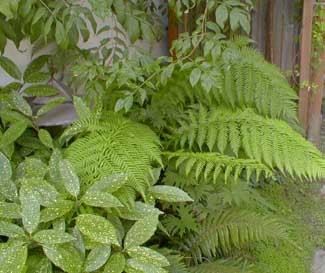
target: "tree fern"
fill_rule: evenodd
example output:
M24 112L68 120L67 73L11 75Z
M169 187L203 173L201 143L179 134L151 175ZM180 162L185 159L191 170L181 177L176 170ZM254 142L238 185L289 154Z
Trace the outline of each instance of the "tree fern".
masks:
M65 156L74 166L78 174L86 186L99 179L114 173L118 173L123 172L128 174L129 181L126 185L134 189L143 194L146 188L149 184L149 176L152 164L161 164L159 142L158 137L146 126L133 122L113 113L108 113L99 118L91 117L78 121L65 131L61 137L61 141L69 139L76 134L80 134L79 138L71 143L65 152ZM118 193L122 196L126 194L127 190L122 188Z
M253 172L256 176L257 181L261 173L266 177L272 177L272 172L267 166L263 164L258 161L250 159L240 159L217 153L196 153L179 151L177 152L165 152L164 154L168 159L170 161L174 160L176 169L182 169L186 175L189 175L192 171L195 175L196 179L202 177L205 179L212 178L213 182L216 183L220 173L224 173L224 178L226 182L231 174L233 175L235 183L239 176L245 171L247 180L249 180Z
M288 125L284 121L266 118L260 116L250 109L238 110L234 111L224 108L220 108L209 111L203 107L198 107L200 108L188 111L187 118L179 122L180 128L173 133L172 140L177 148L185 148L196 151L218 151L222 153L226 151L230 151L235 155L239 155L242 151L246 157L260 161L272 168L275 167L284 173L301 178L307 178L316 179L325 175L325 162L320 153L313 145L305 140L300 134L296 132Z
M273 218L260 215L254 212L235 209L221 211L218 215L211 216L204 221L201 226L199 231L189 236L183 242L183 249L185 253L191 256L196 263L201 263L205 258L203 257L211 258L229 253L234 248L242 248L253 242L264 240L270 240L282 238L286 238L286 228Z

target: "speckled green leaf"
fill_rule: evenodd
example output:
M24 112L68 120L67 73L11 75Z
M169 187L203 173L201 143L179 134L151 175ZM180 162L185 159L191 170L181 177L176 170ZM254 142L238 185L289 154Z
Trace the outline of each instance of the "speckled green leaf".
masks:
M15 201L18 197L18 195L17 188L15 184L11 179L5 180L4 180L0 178L0 186L1 192L0 190L0 195L4 196L5 198L11 201Z
M59 198L59 194L54 187L44 180L40 178L27 178L29 179L24 179L21 181L21 185L23 185L25 189L28 189L31 193L32 191L34 195L38 200L40 204L41 205L47 207L53 205Z
M64 218L60 218L55 220L52 222L53 229L61 232L65 232L66 228L66 223Z
M16 204L17 203L0 202L0 218L17 219L21 218L21 209L20 205Z
M158 224L158 216L153 215L149 215L137 221L131 228L126 235L124 244L124 248L128 249L136 246L140 246L151 238L155 232Z
M66 243L74 241L75 239L73 236L65 232L63 232L56 230L42 230L38 232L33 236L33 238L34 240L41 244L49 245Z
M105 244L112 244L119 245L118 238L115 228L108 220L103 217L89 214L82 214L77 217L77 226L81 232L82 233L87 236L91 239L96 242L99 242Z
M23 229L19 226L8 222L2 221L0 221L0 235L2 236L13 237L11 238L17 237L21 237L25 236L25 233Z
M127 261L127 265L132 268L141 272L150 273L168 273L168 271L160 267L154 265L150 263L144 263L138 260L134 259L128 259Z
M21 73L19 69L14 62L10 60L10 59L3 56L0 56L0 65L11 77L16 79L19 80L21 79Z
M123 207L123 205L116 197L109 193L105 192L88 192L83 196L82 201L82 202L90 206L107 208L114 207Z
M128 178L126 174L120 173L122 174L114 174L110 176L105 177L93 184L88 190L88 192L92 192L99 191L99 192L104 191L111 193L115 192L116 191L125 184L128 180Z
M124 255L121 253L114 253L109 259L104 269L103 273L122 273L124 270L126 261Z
M60 200L54 204L42 210L41 213L40 221L43 222L48 222L54 220L63 216L67 213L73 208L74 204L74 202L73 201L65 200Z
M20 190L20 198L22 209L22 220L24 228L30 233L31 233L36 230L37 227L40 221L40 205L39 201L36 196L32 194L29 190L22 187Z
M41 160L36 158L29 157L31 158L26 158L23 162L19 164L17 172L19 177L21 178L42 179L44 178L48 170L48 166Z
M40 140L45 146L49 148L53 148L53 140L50 134L47 130L43 129L40 129L38 133L38 136Z
M18 122L14 124L5 131L1 139L1 146L3 147L8 145L14 142L23 134L27 127L27 125L23 122Z
M34 85L30 86L25 89L24 88L24 93L31 96L54 96L58 94L59 94L60 91L56 88L50 85L44 84L37 84L39 85Z
M3 273L19 273L23 272L23 270L27 257L27 246L20 243L8 243L4 244L0 244L0 272Z
M81 254L84 259L85 257L86 250L83 236L79 229L75 226L72 230L72 233L76 240L73 243L74 246Z
M132 209L125 208L121 208L118 210L119 212L120 217L128 220L132 220L134 221L142 219L147 216L150 215L160 215L164 213L152 205L146 204L142 202L138 201L137 201Z
M32 110L30 106L26 100L19 94L15 92L13 95L12 101L16 109L22 113L27 116L32 116Z
M37 112L37 116L40 116L48 112L66 101L66 98L64 97L59 97L51 100L46 104L41 107Z
M193 201L193 200L187 193L180 189L172 186L158 185L159 186L154 186L149 189L149 192L153 194L154 197L160 200L171 202L186 202Z
M0 179L5 180L9 180L11 178L12 174L12 170L10 162L8 159L4 154L0 152Z
M91 111L90 109L80 97L74 96L73 99L73 103L76 111L80 119L83 119L89 117L91 115Z
M33 73L32 73L27 76L24 75L24 79L25 83L39 83L47 81L51 76L51 74L47 72L35 72Z
M86 260L85 265L85 271L88 272L92 272L98 269L104 265L107 261L109 257L111 252L111 248L110 246L102 245L103 246L99 246L91 250Z
M132 258L134 258L139 261L145 263L147 263L155 265L159 267L164 267L169 266L169 263L166 257L159 253L149 248L138 246L137 247L133 247L127 250L128 255Z
M80 273L81 271L83 262L79 253L74 247L69 244L65 244L63 245L59 245L43 246L43 249L45 254L52 262L54 264L58 267L62 269L63 271L71 273Z
M27 262L28 268L26 273L52 273L52 264L49 259L45 257L41 257L34 255L29 255L28 258Z
M75 172L71 163L67 160L62 160L59 164L60 173L62 178L63 179L66 190L72 195L76 197L79 194L80 190L80 184L79 179Z

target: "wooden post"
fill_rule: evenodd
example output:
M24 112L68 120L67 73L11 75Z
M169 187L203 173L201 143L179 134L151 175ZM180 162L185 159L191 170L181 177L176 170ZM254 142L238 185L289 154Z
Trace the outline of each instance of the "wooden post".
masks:
M308 125L308 117L309 95L309 88L303 85L310 82L310 69L311 71L310 64L311 54L312 32L313 12L314 0L304 0L303 13L302 29L301 44L301 49L300 72L300 81L301 87L299 93L299 120L306 134Z
M173 10L171 9L169 9L168 16L168 50L169 48L169 51L172 46L173 41L177 39L178 37L178 26L175 14ZM170 54L173 56L173 53Z
M321 112L322 108L322 102L324 90L324 86L325 64L325 51L319 53L321 54L319 61L319 65L314 69L312 79L312 83L316 85L316 90L311 91L309 107L308 135L308 139L312 142L318 147L320 147L321 138L322 114ZM325 15L325 9L322 5L322 11ZM323 24L325 23L324 19L319 19Z

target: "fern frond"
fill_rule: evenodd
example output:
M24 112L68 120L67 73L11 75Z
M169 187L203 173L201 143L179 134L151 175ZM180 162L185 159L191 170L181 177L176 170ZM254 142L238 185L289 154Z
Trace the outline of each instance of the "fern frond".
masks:
M297 96L277 67L265 61L261 55L254 50L246 47L241 48L235 47L231 47L224 50L222 55L212 67L219 67L220 73L211 76L214 82L212 88L209 92L205 91L202 85L197 84L194 88L190 85L189 80L190 70L175 70L172 77L168 81L152 98L152 108L159 109L168 118L172 119L176 108L181 112L189 105L196 103L200 103L211 108L212 105L225 106L232 108L253 108L261 115L285 120L295 127L297 126L297 105L296 107Z
M74 124L63 133L62 139L68 139L77 133L82 135L76 140L69 145L65 153L65 157L73 164L78 174L86 186L100 179L113 173L123 172L128 174L129 182L126 184L142 194L149 184L149 176L152 164L161 164L159 139L147 126L130 121L114 113L106 113L100 121L93 118L89 118L79 121Z
M191 173L195 174L196 179L202 178L207 179L212 177L214 184L218 180L219 174L224 173L224 178L226 182L231 174L236 182L241 174L245 171L247 180L249 180L253 172L256 176L256 181L262 173L266 177L272 177L272 172L267 166L256 160L248 159L240 159L232 157L218 153L198 153L179 151L177 152L164 152L163 155L165 155L169 161L173 161L175 165L176 169L181 169L187 176Z
M206 262L194 267L190 268L191 272L196 273L252 273L257 272L253 270L253 265L249 264L245 261L243 262L240 260L229 260L231 259L225 260L221 259L213 262Z
M239 249L244 247L251 243L258 241L264 241L282 238L286 238L286 228L272 217L261 216L255 212L235 209L223 210L219 215L210 216L201 226L199 231L189 236L184 242L183 249L185 253L191 255L196 263L200 263L205 259L202 257L212 258L222 254L225 255L235 248Z
M184 262L184 257L183 257L174 251L170 249L164 248L160 248L156 250L164 255L168 260L170 264L166 269L167 269L169 273L190 273L190 272Z
M232 111L224 108L220 108L209 111L202 106L197 110L190 110L185 120L179 122L180 128L173 134L172 139L176 147L182 149L186 148L195 151L200 150L218 151L222 153L230 149L236 155L243 151L248 158L262 162L271 168L277 167L282 173L301 178L314 179L320 178L325 176L325 161L322 157L321 153L309 142L305 140L302 136L291 128L286 122L279 120L267 118L260 116L250 109ZM204 112L207 117L205 121L201 121L197 118L202 115L200 112ZM204 135L197 133L203 131Z

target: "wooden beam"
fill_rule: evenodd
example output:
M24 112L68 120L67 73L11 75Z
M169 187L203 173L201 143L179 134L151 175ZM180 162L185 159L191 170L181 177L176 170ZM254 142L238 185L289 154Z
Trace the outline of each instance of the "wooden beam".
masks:
M309 95L310 91L308 87L303 85L310 82L311 70L310 64L311 54L312 34L313 12L314 0L304 0L303 11L302 31L301 38L301 48L300 71L300 83L301 87L299 93L299 120L306 134L308 126L308 117Z

